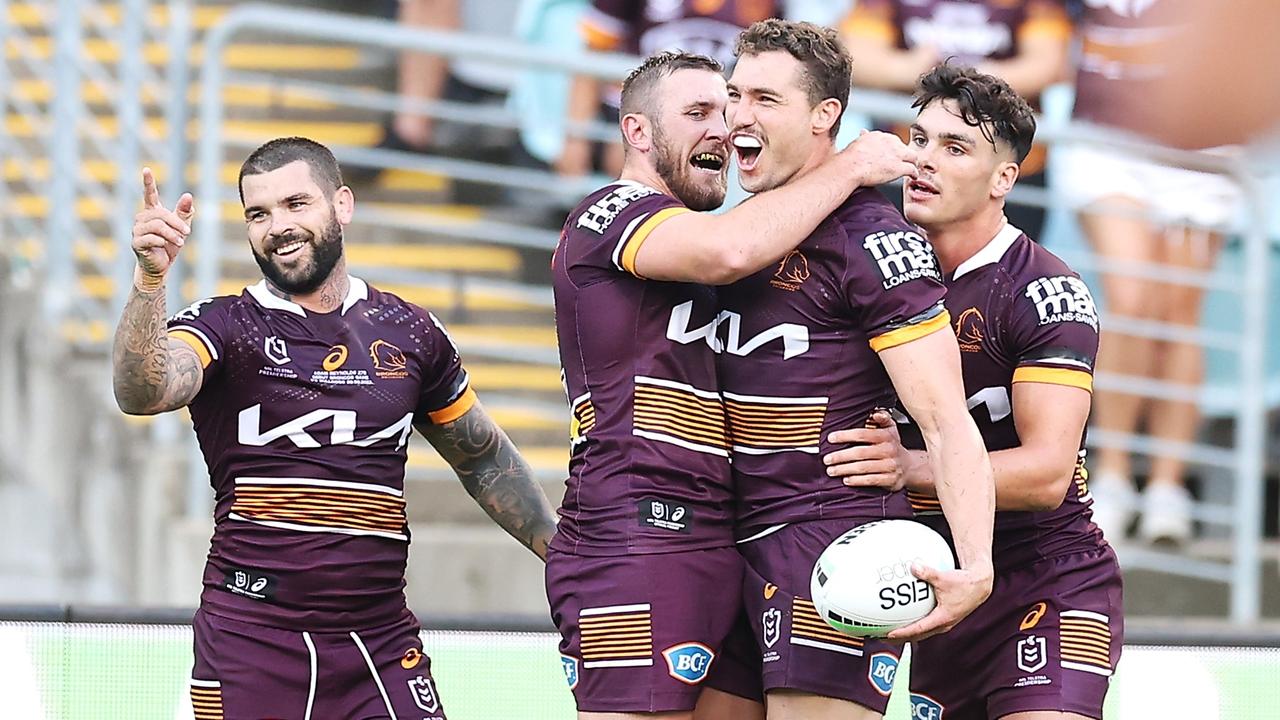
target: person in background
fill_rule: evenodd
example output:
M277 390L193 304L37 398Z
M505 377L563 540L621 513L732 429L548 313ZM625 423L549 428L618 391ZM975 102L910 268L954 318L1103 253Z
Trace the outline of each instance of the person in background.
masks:
M1199 326L1204 288L1136 276L1129 268L1159 266L1177 271L1205 272L1213 267L1221 237L1211 229L1231 224L1240 208L1240 189L1225 177L1157 164L1137 155L1094 145L1078 144L1063 148L1055 155L1062 193L1070 206L1079 209L1082 230L1101 261L1104 305L1112 319L1111 330L1104 333L1097 371L1129 385L1128 380L1154 380L1185 391L1197 390L1205 369L1202 349L1193 343L1153 337L1134 323L1162 323L1192 332ZM1149 97L1171 81L1169 58L1175 48L1197 34L1188 26L1180 4L1166 0L1126 1L1084 0L1079 28L1082 42L1074 112L1074 120L1142 136L1151 129L1133 113L1134 98ZM1108 434L1131 434L1141 428L1161 443L1189 443L1195 439L1200 421L1195 402L1169 397L1159 399L1103 388L1095 394L1094 427ZM1146 541L1178 544L1192 535L1191 497L1184 483L1185 462L1174 454L1153 456L1142 500L1138 535ZM1112 440L1099 447L1097 467L1089 483L1096 500L1095 520L1113 542L1122 539L1138 507L1130 452Z
M969 2L938 0L860 0L840 27L854 61L856 83L860 86L911 94L919 78L940 62L950 59L1003 79L1038 110L1041 92L1066 77L1072 28L1063 0L980 0ZM1038 206L1010 205L1005 208L1010 222L1038 238L1044 222L1044 210ZM1045 181L1046 152L1038 145L1021 165L1020 183L1043 188Z

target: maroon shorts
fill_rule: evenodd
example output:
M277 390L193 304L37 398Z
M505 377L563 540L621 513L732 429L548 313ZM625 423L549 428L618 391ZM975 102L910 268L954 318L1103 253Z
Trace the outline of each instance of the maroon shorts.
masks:
M951 631L912 645L910 688L914 717L953 720L985 720L1028 711L1061 711L1102 719L1103 700L1120 655L1123 640L1122 581L1115 555L1108 546L1098 550L1044 560L1033 565L996 574L992 597Z
M786 689L850 701L883 714L886 709L902 648L880 640L856 638L841 634L820 618L808 596L812 569L818 556L838 536L858 525L884 518L823 520L791 524L771 534L739 545L747 565L743 588L744 616L726 643L722 659L707 684L723 692L759 700L765 691Z
M445 716L430 670L431 662L423 653L417 620L409 613L392 625L342 633L298 632L240 622L200 611L194 617L195 660L190 688L195 720L321 720L325 718L444 720Z
M736 548L728 547L688 552L600 557L574 555L553 550L548 553L546 584L552 618L561 635L561 659L567 681L580 711L647 713L692 710L721 644L739 613L743 566Z

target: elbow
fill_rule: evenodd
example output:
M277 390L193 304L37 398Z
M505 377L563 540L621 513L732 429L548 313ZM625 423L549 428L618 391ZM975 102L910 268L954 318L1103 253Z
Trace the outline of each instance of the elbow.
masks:
M119 384L115 384L113 388L114 397L118 408L126 415L139 416L153 415L158 412L147 401Z
M751 265L745 253L733 248L721 248L703 264L701 283L713 285L728 285L751 275L760 268Z
M1061 478L1047 478L1043 481L1038 483L1036 490L1030 493L1024 498L1023 507L1017 509L1033 512L1049 512L1058 509L1063 503L1071 483L1071 474Z

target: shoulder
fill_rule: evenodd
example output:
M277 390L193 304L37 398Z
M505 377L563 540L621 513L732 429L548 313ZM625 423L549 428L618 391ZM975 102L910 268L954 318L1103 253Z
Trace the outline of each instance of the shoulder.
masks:
M228 295L216 296L200 299L193 302L171 315L168 319L170 325L205 321L224 316L230 311L248 302L244 293L237 295Z
M1055 276L1067 276L1079 278L1078 274L1064 261L1055 254L1034 242L1024 234L1012 245L1001 260L1001 269L1015 280L1029 281L1038 277Z
M567 235L580 233L601 236L622 231L618 221L625 216L631 218L671 207L684 207L678 200L654 188L634 182L618 182L604 187L587 196L570 214L566 222L565 229Z
M871 232L886 229L917 230L903 216L888 198L875 188L859 188L832 214L831 219L851 237L861 237Z

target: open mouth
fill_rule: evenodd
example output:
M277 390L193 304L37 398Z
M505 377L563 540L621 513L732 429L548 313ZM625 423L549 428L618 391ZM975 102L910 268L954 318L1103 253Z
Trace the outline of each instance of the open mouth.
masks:
M740 134L732 137L732 143L737 154L739 169L745 172L750 172L756 165L762 152L763 144L760 139L752 135Z
M297 253L302 247L306 245L306 241L302 240L296 240L285 244L275 249L272 254L278 257L286 257Z
M938 196L940 193L936 186L924 180L918 179L911 179L906 182L907 195L910 199L918 201Z
M720 173L725 166L725 157L720 154L712 152L701 152L692 156L689 161L692 166L700 170L713 173Z

